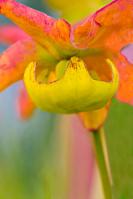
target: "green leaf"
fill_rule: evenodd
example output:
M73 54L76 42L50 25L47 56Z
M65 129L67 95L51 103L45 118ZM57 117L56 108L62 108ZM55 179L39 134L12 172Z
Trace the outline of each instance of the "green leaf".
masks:
M114 194L116 199L129 199L133 198L133 107L130 106L116 101L113 101L113 102L109 116L106 126L107 140L107 142L109 150L109 154L112 172L113 176L114 184Z

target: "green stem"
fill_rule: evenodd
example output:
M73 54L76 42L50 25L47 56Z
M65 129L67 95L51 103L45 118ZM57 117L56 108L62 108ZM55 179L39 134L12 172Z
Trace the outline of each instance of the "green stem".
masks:
M112 192L109 176L107 167L105 159L105 154L103 149L102 136L103 132L104 134L102 127L101 129L94 131L93 130L93 135L95 148L97 163L100 173L100 175L102 183L103 190L105 199L112 199Z

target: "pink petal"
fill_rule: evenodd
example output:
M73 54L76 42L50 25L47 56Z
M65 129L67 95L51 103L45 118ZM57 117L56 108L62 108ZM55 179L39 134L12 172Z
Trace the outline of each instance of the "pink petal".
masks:
M1 26L0 27L0 43L7 44L11 44L17 42L19 40L25 39L30 37L29 36L16 26L12 25L3 25Z
M0 57L0 90L2 90L11 84L23 78L23 75L25 68L29 62L30 62L37 59L36 45L35 44L32 40L26 39L28 40L22 40L17 42L7 49Z

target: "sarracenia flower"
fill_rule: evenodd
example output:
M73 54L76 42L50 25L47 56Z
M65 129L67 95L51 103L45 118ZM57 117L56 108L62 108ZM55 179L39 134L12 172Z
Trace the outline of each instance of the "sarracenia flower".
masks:
M90 111L97 114L97 109L103 111L104 107L107 111L108 103L116 91L118 84L118 76L116 68L118 69L120 77L120 84L117 95L119 99L132 104L133 97L132 76L132 72L133 68L131 64L127 62L126 58L122 56L121 51L122 48L132 42L132 32L133 27L132 23L133 17L132 11L133 5L133 0L115 0L89 17L73 26L63 19L55 19L43 13L28 7L13 0L0 0L0 13L4 15L10 19L29 35L24 38L23 37L6 50L1 56L0 61L0 90L4 89L8 86L24 77L25 84L29 94L36 105L41 108L47 111L61 113L76 113Z

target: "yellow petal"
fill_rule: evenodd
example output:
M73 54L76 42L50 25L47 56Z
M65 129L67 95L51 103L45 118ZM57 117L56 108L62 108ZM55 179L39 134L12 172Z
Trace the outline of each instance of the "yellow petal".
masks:
M25 84L30 95L34 103L39 107L44 110L49 112L64 113L70 113L83 112L95 110L100 108L104 106L112 97L116 91L118 86L118 74L113 63L108 59L107 62L111 68L113 77L111 82L107 82L96 80L92 78L87 70L83 61L77 57L72 57L69 62L68 60L64 61L65 67L67 62L67 68L60 78L55 81L51 82L47 82L44 76L45 82L39 82L37 78L37 73L36 73L38 66L34 63L30 63L25 72L24 78Z
M108 114L109 108L110 103L107 103L106 106L103 107L103 108L96 110L88 112L83 112L79 113L79 116L85 128L86 128L91 131L97 130L98 129L102 126L103 126L104 123L106 119Z

